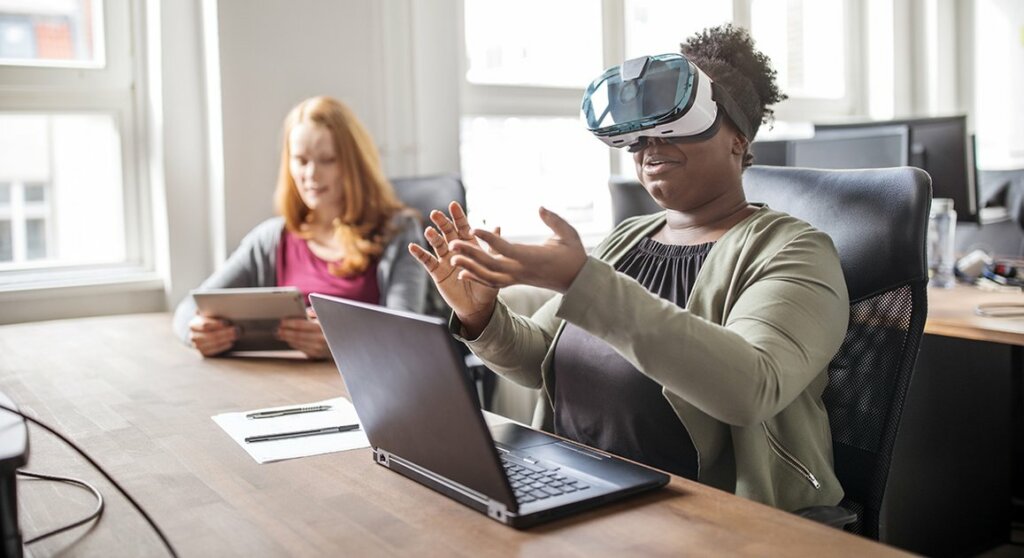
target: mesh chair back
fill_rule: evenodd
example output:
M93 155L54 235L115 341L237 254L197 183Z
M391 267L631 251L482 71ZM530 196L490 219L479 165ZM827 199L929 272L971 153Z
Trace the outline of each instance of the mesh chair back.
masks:
M744 173L744 186L748 199L788 213L831 235L837 248L851 299L850 319L845 340L829 367L829 381L823 396L829 416L833 438L836 473L847 495L841 505L857 513L859 520L848 529L876 540L879 535L879 516L905 396L910 383L927 312L925 243L930 202L930 177L920 169L906 168L825 171L808 169L753 166Z

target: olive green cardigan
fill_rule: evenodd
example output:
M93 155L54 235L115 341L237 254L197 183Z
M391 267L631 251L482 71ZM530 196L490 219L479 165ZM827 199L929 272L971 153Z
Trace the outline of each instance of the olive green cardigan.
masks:
M619 225L588 259L566 294L552 298L530 318L514 314L500 301L481 336L466 343L493 370L524 386L545 389L548 414L554 391L553 348L566 320L606 341L640 371L662 385L664 395L688 431L698 453L699 481L788 511L811 505L836 505L844 493L834 474L830 428L821 397L827 381L827 366L844 339L849 317L848 294L837 254L829 236L786 214L763 207L728 231L714 245L698 275L685 309L657 296L631 278L614 270L613 265L644 237L648 237L665 225L664 213L630 219ZM453 330L462 329L454 319Z

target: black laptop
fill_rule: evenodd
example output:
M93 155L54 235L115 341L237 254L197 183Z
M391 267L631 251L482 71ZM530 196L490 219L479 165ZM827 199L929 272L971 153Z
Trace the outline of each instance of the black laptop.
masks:
M376 462L513 527L523 528L667 484L669 475L514 423L487 426L463 360L444 320L315 294L310 297L329 346L372 447Z

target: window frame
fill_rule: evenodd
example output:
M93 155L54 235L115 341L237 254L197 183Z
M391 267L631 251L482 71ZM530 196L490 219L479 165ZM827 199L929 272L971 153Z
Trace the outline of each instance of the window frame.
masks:
M528 85L504 85L471 83L467 78L468 62L465 37L465 0L458 0L457 5L457 23L460 36L458 42L458 68L460 100L459 117L561 117L576 118L579 114L579 105L585 86L571 87ZM816 119L866 115L866 63L861 53L865 22L864 10L856 0L842 0L848 33L845 38L845 70L847 82L845 96L837 99L806 98L792 97L775 108L777 120L811 121ZM625 56L625 0L601 0L602 18L602 58L604 67L620 64ZM751 0L733 0L733 24L749 28L751 17ZM608 161L609 175L631 174L627 158L610 149ZM526 236L506 235L516 240L527 241L538 239ZM594 245L600 238L583 238L587 245Z
M14 265L0 267L0 292L32 291L47 287L104 283L121 284L135 279L152 285L155 276L155 253L153 242L151 193L148 188L143 157L145 153L142 111L145 106L144 67L139 55L144 49L141 20L142 0L104 0L100 12L105 43L102 48L105 64L101 67L69 61L35 65L18 63L0 65L0 111L9 114L100 114L111 117L119 137L121 165L125 260L120 262L105 264L72 264L23 262L14 269L3 269Z

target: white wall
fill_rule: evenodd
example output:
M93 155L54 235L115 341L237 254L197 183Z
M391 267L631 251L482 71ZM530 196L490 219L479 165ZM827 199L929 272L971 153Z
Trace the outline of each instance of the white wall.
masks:
M282 121L288 110L302 99L316 95L331 95L348 103L372 133L382 153L386 172L392 176L458 171L457 144L458 127L454 19L444 13L455 10L452 1L280 0L219 0L217 4L221 123L223 131L224 204L222 245L214 249L230 251L253 225L272 215L272 194L278 170Z
M207 135L206 84L203 71L205 54L202 33L201 0L148 0L147 50L148 89L147 104L147 168L154 195L153 211L157 269L166 279L165 298L172 306L207 276L212 268L210 215L209 144Z
M254 225L273 215L272 195L278 171L282 121L290 108L303 99L315 95L333 95L349 104L369 129L381 151L386 172L393 177L458 171L458 96L455 0L259 0L148 0L159 5L162 56L152 64L160 67L154 108L157 132L152 140L163 166L152 173L166 203L167 222L156 244L169 246L162 260L170 283L167 298L170 308L215 269Z

